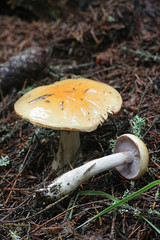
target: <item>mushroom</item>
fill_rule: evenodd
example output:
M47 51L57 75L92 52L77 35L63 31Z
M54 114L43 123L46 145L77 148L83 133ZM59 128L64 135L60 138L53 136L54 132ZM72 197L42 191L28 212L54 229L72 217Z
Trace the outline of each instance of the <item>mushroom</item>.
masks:
M92 80L81 78L76 79L69 79L56 82L50 85L38 87L28 92L19 99L15 104L15 110L18 115L34 124L45 127L54 129L61 130L61 134L58 152L52 163L52 167L56 170L61 168L64 173L67 163L71 165L78 155L80 148L80 141L79 132L90 132L94 130L108 118L108 113L115 114L121 109L122 99L117 90L110 86L104 83Z
M98 159L92 160L85 164L81 166L67 172L56 178L53 182L43 189L36 190L37 192L41 192L44 196L55 200L59 198L69 194L73 192L78 186L91 177L102 172L110 169L115 167L119 171L122 176L126 178L131 180L135 180L141 177L146 171L148 166L149 156L148 150L145 144L137 136L130 134L124 134L117 139L114 149L113 154Z

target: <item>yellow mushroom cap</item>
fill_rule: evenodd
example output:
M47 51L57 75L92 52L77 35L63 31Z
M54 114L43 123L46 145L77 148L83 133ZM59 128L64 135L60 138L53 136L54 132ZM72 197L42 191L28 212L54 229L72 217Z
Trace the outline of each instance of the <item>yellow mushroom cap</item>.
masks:
M121 108L122 103L122 99L120 95L117 90L107 84L92 80L81 78L76 79L69 79L61 81L58 81L50 85L42 86L36 88L28 92L21 97L15 104L15 110L18 115L34 124L46 127L55 129L68 130L90 132L96 129L98 125L104 122L108 117L108 113L112 114L114 113L116 114Z

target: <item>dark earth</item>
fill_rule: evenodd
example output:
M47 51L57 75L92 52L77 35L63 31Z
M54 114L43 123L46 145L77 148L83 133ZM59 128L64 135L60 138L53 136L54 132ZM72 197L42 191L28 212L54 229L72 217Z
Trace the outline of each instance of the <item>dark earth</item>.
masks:
M156 240L160 239L160 197L159 193L160 179L160 45L160 1L154 0L110 0L106 1L92 0L77 1L65 0L58 1L50 0L31 1L1 0L0 5L0 239L7 240L32 239L36 240L43 239L88 239L92 240L111 239L117 240L126 239L136 240L149 239ZM147 146L149 151L149 165L146 173L141 179L134 181L127 180L113 169L93 177L83 184L72 194L56 202L49 201L36 193L36 189L46 185L55 178L56 174L51 168L51 163L58 148L59 136L59 131L37 127L19 117L14 111L14 103L25 93L35 87L52 83L67 78L77 77L78 76L89 78L106 83L117 89L123 98L123 105L121 111L115 116L109 116L109 120L90 133L81 133L82 155L76 164L77 167L90 160L111 154L113 148L111 144L119 136L125 133L133 133L140 136ZM99 191L110 194L120 200L157 180L156 184L152 187L128 201L129 207L122 205L80 227L79 226L114 203L110 198L103 195L90 195L88 191ZM82 190L87 192L76 197Z

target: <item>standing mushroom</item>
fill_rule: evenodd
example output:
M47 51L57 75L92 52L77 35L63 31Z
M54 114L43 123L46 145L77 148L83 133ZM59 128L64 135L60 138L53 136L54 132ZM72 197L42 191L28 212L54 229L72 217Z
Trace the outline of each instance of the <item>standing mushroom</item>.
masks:
M79 78L77 79L69 79L57 82L50 85L38 87L30 91L20 98L15 104L15 110L18 115L34 124L45 127L61 130L61 135L58 152L57 151L56 159L53 160L52 165L53 169L59 169L61 168L64 173L67 163L72 164L78 154L80 147L80 143L79 132L90 132L94 130L108 118L108 113L115 114L121 109L122 99L117 90L107 84L83 78Z
M53 182L43 189L36 190L38 192L42 192L43 196L48 197L54 200L69 194L75 190L78 186L91 177L102 172L110 169L115 167L119 171L121 175L128 179L134 180L140 178L146 171L148 166L149 156L148 151L146 146L137 136L130 134L125 134L120 136L117 141L114 148L114 154L90 161L82 166L79 167L67 172L56 178Z

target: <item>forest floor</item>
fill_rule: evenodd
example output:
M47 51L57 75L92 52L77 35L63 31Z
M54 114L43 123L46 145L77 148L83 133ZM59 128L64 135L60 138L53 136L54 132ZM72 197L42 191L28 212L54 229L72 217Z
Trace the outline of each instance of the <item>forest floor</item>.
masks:
M160 2L155 0L135 1L112 0L104 1L86 1L81 5L76 1L62 1L58 4L46 0L48 7L41 5L29 7L22 2L20 6L15 2L11 8L7 5L3 6L6 11L0 10L0 64L7 62L10 57L17 55L26 49L40 47L45 50L48 46L52 48L52 54L47 59L47 66L35 76L26 75L19 80L15 78L15 85L7 86L7 92L1 91L0 112L0 239L32 239L36 240L43 239L89 239L93 240L110 239L118 240L123 239L152 239L156 240L160 239L160 207L159 182L152 187L128 201L129 207L122 205L80 227L79 226L114 203L109 197L96 193L96 191L107 193L121 200L155 181L160 179L160 58ZM140 136L147 146L149 151L149 165L146 173L141 179L134 181L127 180L114 170L107 171L93 177L83 184L72 194L54 203L37 196L36 189L55 178L55 173L51 169L51 163L58 147L59 131L37 127L19 117L14 110L14 104L25 92L35 87L52 83L72 76L79 76L107 83L118 90L124 102L121 111L115 116L109 116L109 119L94 131L89 133L81 133L81 146L83 154L79 160L77 166L87 161L107 155L112 153L112 142L119 136L125 133L133 133Z

